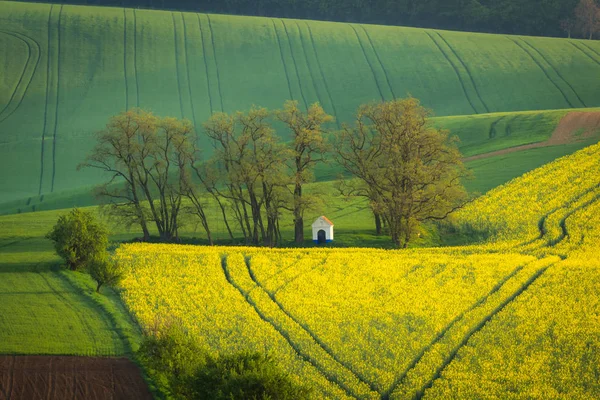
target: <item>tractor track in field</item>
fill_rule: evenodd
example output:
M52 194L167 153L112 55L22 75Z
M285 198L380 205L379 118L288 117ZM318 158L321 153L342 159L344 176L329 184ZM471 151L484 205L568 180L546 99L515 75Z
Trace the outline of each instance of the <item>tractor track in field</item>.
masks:
M464 95L468 102L471 106L475 114L479 114L474 104L469 95L465 84L458 68L452 61L449 56L444 50L438 42L436 41L431 33L427 31L425 31L434 44L442 54L447 61L454 70L456 75L463 90Z
M312 30L308 22L304 21L308 31L311 44L317 65L318 69L319 69L320 75L323 81L324 87L330 102L336 122L338 129L341 129L341 124L338 115L337 110L326 79L319 56L317 52L313 35ZM308 64L308 58L307 61Z
M584 107L588 107L583 100L575 90L573 87L560 72L548 59L541 51L532 44L521 37L519 39L533 49L550 67L556 74L571 90L578 100Z
M502 121L508 117L505 116L503 116L493 122L490 126L490 129L488 135L489 139L492 139L496 137L496 126Z
M507 306L521 295L551 267L556 263L541 268L526 280L522 286L496 307L489 313L472 329L466 334L458 345L453 348L449 355L445 358L443 362L436 370L434 374L417 392L413 398L417 400L422 400L426 390L430 388L436 380L440 378L443 372L452 362L456 357L458 353L468 342L472 336L483 329L486 325L489 322Z
M346 393L350 397L358 399L359 397L357 394L336 376L328 372L324 366L317 360L302 350L291 338L288 332L279 326L262 312L254 300L252 300L247 292L233 280L227 265L227 256L223 256L221 260L221 265L227 282L239 292L245 300L254 310L261 319L275 329L301 359L314 367L318 371L328 380L335 384Z
M53 135L52 160L52 172L51 189L51 193L54 192L55 181L56 175L56 144L58 124L58 111L59 107L60 91L60 64L61 48L60 43L61 37L60 33L61 29L61 19L63 11L64 6L61 5L58 17L57 26L57 69L56 73L57 77L56 90L56 103L54 120Z
M124 75L125 79L126 109L129 110L132 106L130 99L130 91L131 89L129 81L132 77L135 81L135 97L136 95L135 107L139 107L139 89L137 67L137 24L136 9L131 10L124 7ZM128 20L127 15L128 11L132 11L133 19L133 33L129 39L128 37ZM132 57L130 60L133 66L133 73L130 77L131 72L128 66L128 57ZM133 43L133 55L128 50L128 42Z
M133 10L134 31L133 40L134 50L133 55L134 73L136 89L136 107L140 107L140 102L139 81L138 77L137 58L137 13L135 7Z
M214 37L214 32L212 27L212 23L209 14L205 14L207 18L210 32L211 32L211 41L213 53L213 57L215 64L216 68L217 86L220 100L221 112L225 111L224 107L222 91L221 86L221 81L219 72L219 68Z
M436 33L440 38L448 47L454 55L464 68L467 75L479 100L483 106L486 112L488 113L490 112L489 108L483 99L475 82L473 75L468 66L446 39L440 33L436 31Z
M583 138L587 139L600 135L600 112L590 111L570 111L560 121L548 140L539 142L516 146L463 158L463 162L467 162L477 160L489 158L521 151L545 147L567 144L576 142L578 139L574 137L574 133L578 130L584 129Z
M569 43L574 47L580 52L597 64L600 65L600 61L599 61L582 48L575 44L575 42L570 41Z
M198 22L198 29L199 29L202 46L202 56L205 68L205 72L207 85L208 97L211 115L214 113L214 108L213 101L211 93L211 87L212 89L209 73L208 63L207 58L205 40L205 36L202 28L202 24L200 18L200 14L196 14Z
M531 52L531 51L526 48L517 40L507 36L506 38L514 43L526 53L532 60L542 71L546 77L555 87L562 95L565 101L566 101L570 108L575 108L571 101L569 99L565 92L560 87L550 76L548 72L540 62L535 57ZM528 44L526 41L522 43Z
M303 323L290 313L277 299L275 294L268 291L256 277L251 266L251 257L245 257L245 264L248 272L252 280L260 290L267 294L273 303L289 318L306 332L331 358L350 372L361 382L369 387L373 391L381 394L382 389L368 380L365 376L355 369L352 365L341 360L330 347L319 338L307 325Z
M302 82L300 76L298 65L294 52L292 48L289 32L284 20L280 19L285 31L287 39L288 44L290 49L290 53L293 61L297 79L300 91L301 96L306 109L308 109L308 103L306 97L302 88Z
M384 64L381 59L379 54L375 47L375 46L368 32L364 26L365 25L360 25L366 36L381 67L384 73L386 80L388 86L392 95L394 100L396 99L396 95L395 94L389 78L389 76Z
M78 309L72 305L70 301L59 291L51 285L49 281L44 275L38 268L42 263L38 263L34 268L35 272L43 279L50 290L54 293L55 297L59 299L67 308L73 311L79 321L81 325L85 330L92 341L96 351L99 351L98 342L93 330L85 318L83 318L78 311ZM64 282L62 276L57 278ZM52 271L52 269L48 270L56 274L56 271Z
M0 123L4 122L7 119L20 107L29 88L39 64L41 52L41 48L38 42L33 38L22 33L0 30L1 33L11 36L25 43L28 49L28 56L24 67L20 77L14 90L10 97L8 102L2 110L0 110Z
M191 110L194 127L198 127L193 97L190 71L188 46L187 33L187 25L182 11L180 14L182 19L183 25L183 29L184 53L186 61L185 65L188 85L188 91ZM196 129L196 143L198 140L198 133Z
M327 263L328 257L324 258L321 262L312 267L308 270L295 275L294 276L283 283L271 292L268 292L269 294L274 296L289 285L295 281L303 276L312 272L322 267Z
M459 322L469 313L473 311L486 302L493 294L497 292L511 279L525 267L521 265L517 267L507 275L500 280L488 293L479 299L463 312L456 317L437 334L431 342L421 349L421 350L417 355L382 395L381 400L388 400L393 393L400 385L412 369L414 369L432 347L436 344L441 341L444 336Z
M304 36L297 21L295 23L302 49L307 66L310 76L314 91L320 104L321 104L324 108L325 104L321 98L315 76L316 76L309 60L308 53L306 47Z
M348 24L352 29L354 32L361 49L364 57L368 64L373 76L377 88L382 101L384 103L385 99L381 88L378 80L373 66L367 55L366 51L362 42L355 27L354 28L353 24Z
M275 20L271 18L271 21L275 36L277 40L278 46L279 48L281 61L285 72L288 89L290 97L290 98L293 102L294 99L287 65L284 58L283 49L280 37L275 24Z
M173 28L174 49L175 55L177 84L179 102L180 108L181 118L184 119L185 117L183 102L182 92L181 88L182 88L181 78L179 68L180 68L180 64L179 60L180 52L177 33L177 27L175 19L175 13L171 12ZM187 59L185 62L187 63Z
M129 103L129 90L128 79L127 56L128 52L127 49L127 9L123 7L124 29L123 45L124 53L123 61L124 71L125 93L125 100L126 110L130 110Z
M581 42L580 44L588 49L593 53L600 57L600 52L596 50L592 47L585 43Z

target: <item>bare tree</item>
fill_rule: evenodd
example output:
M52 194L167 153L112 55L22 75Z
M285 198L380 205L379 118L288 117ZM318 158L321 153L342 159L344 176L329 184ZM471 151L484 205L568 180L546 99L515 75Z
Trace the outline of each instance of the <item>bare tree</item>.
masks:
M429 111L422 107L417 99L409 98L377 104L360 106L354 128L345 126L336 145L337 159L344 169L357 179L351 186L355 193L368 197L375 215L381 215L395 244L400 247L407 247L418 224L428 220L442 220L466 203L467 194L461 184L461 178L467 175L454 139L449 137L447 132L434 129L429 122Z
M98 143L88 158L80 167L89 167L99 169L111 174L110 180L97 188L96 193L104 200L108 214L128 224L139 223L143 231L145 240L149 238L148 221L153 221L162 240L171 240L177 238L182 199L189 185L189 173L186 162L193 134L193 127L188 120L181 121L173 118L159 118L146 111L135 109L120 114L112 118L105 129L96 135Z
M573 18L569 17L560 21L561 29L567 33L568 38L571 38L573 30L575 29L576 25L575 21Z
M574 13L575 17L575 21L577 28L581 34L591 40L593 39L594 34L600 31L600 9L594 0L580 0L580 1L576 8Z
M295 242L299 244L304 243L304 213L314 200L310 197L303 194L303 185L314 180L313 169L316 164L324 161L324 155L328 151L328 147L323 126L335 119L328 115L318 103L311 105L305 114L299 109L297 101L287 101L282 109L275 113L277 119L287 125L292 134L291 148L292 154L290 165L294 175L293 190L293 202L294 230Z
M288 156L285 146L279 142L269 122L270 113L264 108L254 108L246 113L238 112L234 114L216 113L204 125L205 132L215 145L215 153L210 163L213 169L211 178L207 180L207 187L223 200L228 201L246 241L256 244L262 243L273 246L280 237L278 220L282 204L281 200L282 192L287 184L285 169L285 161Z

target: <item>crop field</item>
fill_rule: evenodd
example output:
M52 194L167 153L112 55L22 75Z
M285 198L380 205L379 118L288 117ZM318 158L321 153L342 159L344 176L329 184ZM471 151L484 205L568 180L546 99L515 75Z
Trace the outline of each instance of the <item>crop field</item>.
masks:
M128 9L0 1L0 54L11 54L0 61L0 163L3 190L0 196L1 203L85 190L102 178L92 171L79 172L75 169L92 147L91 134L103 127L109 117L131 107L144 107L160 115L189 118L198 127L214 112L244 110L255 104L275 109L288 99L296 99L304 106L318 101L338 119L332 130L351 120L357 106L364 103L414 95L441 117L446 116L595 107L600 106L599 83L586 78L600 73L600 46L595 42L450 32L410 28ZM464 142L464 153L469 156L536 141L552 132L551 126L557 115L512 120L509 116L488 125L476 118L473 126L463 126L455 120L449 126ZM510 138L490 141L490 134L510 131ZM536 133L526 125L539 122Z
M496 232L487 243L462 247L397 251L358 249L270 249L133 244L120 246L116 255L130 270L123 284L123 299L143 326L150 327L175 318L205 347L214 353L250 349L276 354L277 361L300 382L309 382L316 390L315 398L378 398L383 399L504 397L511 391L529 398L562 397L593 398L600 396L598 377L600 330L600 265L597 255L600 249L599 216L600 183L598 179L600 144L560 159L496 189L477 200L455 217L455 226Z

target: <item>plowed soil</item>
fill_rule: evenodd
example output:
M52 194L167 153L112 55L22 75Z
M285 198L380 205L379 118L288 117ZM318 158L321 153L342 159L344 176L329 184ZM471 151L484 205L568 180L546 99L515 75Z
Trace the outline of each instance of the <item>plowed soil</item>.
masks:
M525 150L571 143L598 135L600 128L600 112L570 112L562 118L555 130L547 141L508 148L488 153L467 157L462 161L472 161Z
M0 400L71 399L153 399L136 365L124 358L100 358L56 356L0 356Z

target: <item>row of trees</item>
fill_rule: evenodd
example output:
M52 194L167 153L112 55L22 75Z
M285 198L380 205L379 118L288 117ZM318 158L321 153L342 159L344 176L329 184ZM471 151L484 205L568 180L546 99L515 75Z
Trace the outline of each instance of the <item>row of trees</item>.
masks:
M588 29L583 26L574 11L580 0L391 0L308 0L304 1L288 0L229 0L225 1L207 0L70 0L66 3L165 9L172 9L233 14L251 15L371 23L489 32L549 36L562 36L561 27L568 32L585 37L589 37ZM583 0L588 4L594 0Z
M256 107L247 112L215 113L202 127L206 139L198 137L189 121L158 117L144 110L130 110L112 118L105 129L97 134L97 145L82 167L96 168L111 174L111 180L97 188L97 194L105 200L107 213L126 225L139 224L146 241L150 237L149 224L154 223L161 239L168 241L177 238L182 220L192 213L202 225L211 244L213 240L207 208L210 203L218 205L223 222L231 239L239 232L247 243L274 246L282 242L281 219L286 211L292 215L296 243L304 243L304 214L318 203L319 195L306 193L305 185L314 180L314 169L317 164L335 160L354 178L342 180L339 189L344 195L366 197L375 217L377 232L381 233L384 224L397 246L407 246L418 223L433 219L442 219L465 202L466 194L459 181L465 174L459 151L447 133L433 128L428 123L429 112L414 98L361 106L354 125L344 125L340 132L331 132L326 129L334 119L315 103L303 112L295 101L287 101L282 109L274 111ZM198 143L205 143L212 142L212 156L206 160ZM275 133L274 124L285 127L287 142Z

